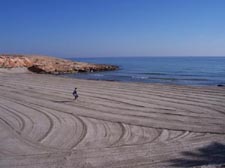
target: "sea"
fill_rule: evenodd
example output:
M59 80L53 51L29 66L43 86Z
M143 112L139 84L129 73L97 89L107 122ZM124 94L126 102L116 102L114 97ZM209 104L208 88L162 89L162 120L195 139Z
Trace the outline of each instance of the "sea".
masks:
M103 64L107 64L118 65L119 69L115 71L97 72L84 73L72 74L66 74L67 77L95 80L115 81L126 82L156 83L166 84L187 85L214 86L221 85L225 85L225 57L99 57L97 58L69 58L70 60L77 61L92 63Z

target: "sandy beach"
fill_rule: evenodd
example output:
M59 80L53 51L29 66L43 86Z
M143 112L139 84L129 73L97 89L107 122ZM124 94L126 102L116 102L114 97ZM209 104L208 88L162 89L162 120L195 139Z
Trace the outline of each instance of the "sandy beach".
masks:
M141 168L164 167L222 167L225 163L225 88L212 86L185 86L154 84L128 83L111 82L74 79L50 75L35 74L21 70L17 73L0 70L0 168L13 167L24 168L119 168ZM74 87L78 88L79 97L77 101L73 100L72 92Z

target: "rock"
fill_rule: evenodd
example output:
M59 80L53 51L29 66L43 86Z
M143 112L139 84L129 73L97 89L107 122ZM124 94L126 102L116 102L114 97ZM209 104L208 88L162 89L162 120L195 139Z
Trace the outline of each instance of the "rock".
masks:
M23 67L28 67L32 65L32 64L31 60L25 57L21 56L0 56L0 67L7 68Z
M219 87L224 87L225 85L221 84L216 85Z
M29 70L36 73L60 74L65 73L89 72L101 71L105 71L114 70L118 69L118 66L110 65L96 64L92 64L80 62L74 62L69 60L56 58L52 57L36 56L14 55L0 55L0 68L10 68L25 67Z

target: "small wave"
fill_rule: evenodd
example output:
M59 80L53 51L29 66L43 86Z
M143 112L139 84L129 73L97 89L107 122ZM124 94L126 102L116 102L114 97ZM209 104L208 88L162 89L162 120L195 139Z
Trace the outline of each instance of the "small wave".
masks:
M101 74L92 74L92 76L99 77L103 77L105 75Z
M148 79L155 80L160 80L173 81L180 80L177 78L167 78L153 77L148 77Z
M177 76L186 77L201 77L203 75L190 74L176 74Z
M114 81L119 81L121 80L111 79L106 79L92 78L84 78L87 80L100 81L109 81L116 82Z
M193 81L209 81L209 79L198 79L194 78L196 79L180 79L180 80Z
M137 74L150 75L169 75L165 73L151 72L149 73L137 73Z
M131 78L136 79L149 79L149 77L145 76L131 76Z
M195 78L166 78L152 77L154 78L150 77L148 78L150 79L157 80L161 80L176 81L209 81L209 79L205 79L204 77L204 79L198 78L199 79Z

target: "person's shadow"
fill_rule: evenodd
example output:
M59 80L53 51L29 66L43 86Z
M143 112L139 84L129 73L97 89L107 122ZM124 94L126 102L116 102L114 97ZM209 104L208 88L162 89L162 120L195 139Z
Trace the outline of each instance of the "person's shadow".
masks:
M172 163L170 166L175 167L190 167L197 166L216 165L221 165L222 163L222 167L225 167L225 145L221 143L215 142L214 142L209 145L198 149L194 152L186 152L188 151L182 152L182 155L185 157L180 159L175 159L168 161Z

